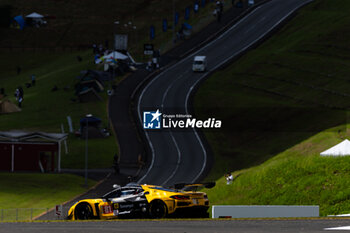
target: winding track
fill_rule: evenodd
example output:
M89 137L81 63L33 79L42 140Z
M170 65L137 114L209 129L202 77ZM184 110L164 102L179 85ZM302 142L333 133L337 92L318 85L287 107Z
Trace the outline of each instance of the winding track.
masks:
M157 220L145 221L126 221L122 220L112 221L97 221L51 222L36 222L0 223L0 233L59 233L63 232L68 233L89 233L102 232L107 233L111 232L134 233L162 233L166 232L179 233L187 232L196 233L211 233L215 232L226 233L236 232L245 233L293 233L297 232L312 233L317 233L338 232L342 229L349 229L349 219L291 219L269 220L209 220L205 221L201 220L181 220L161 221ZM333 227L343 227L343 228L333 230Z
M138 99L137 111L140 120L142 123L143 111L149 110L172 113L189 113L189 98L191 93L194 88L208 73L193 73L191 70L192 60L195 55L206 55L208 60L208 70L213 71L236 56L240 54L256 43L270 32L295 11L313 0L272 0L258 7L230 28L224 33L214 40L194 53L183 59L164 71L149 82L142 91ZM163 130L143 130L147 139L152 152L152 160L150 166L143 176L139 179L138 183L148 183L169 186L175 183L184 182L197 182L207 165L207 151L196 130L192 129L184 131L174 131L162 129Z

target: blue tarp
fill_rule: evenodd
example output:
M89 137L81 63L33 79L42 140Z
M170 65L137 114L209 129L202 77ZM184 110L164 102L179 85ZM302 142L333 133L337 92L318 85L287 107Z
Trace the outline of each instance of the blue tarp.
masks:
M174 16L175 25L177 25L179 20L179 14L177 11Z
M24 18L20 15L15 17L14 18L14 19L18 24L21 30L23 30L25 26L25 22Z
M152 24L152 26L150 26L150 38L152 41L155 37L155 28Z
M80 119L80 123L81 127L86 125L86 123L87 123L92 126L95 125L96 125L102 122L100 118L95 117L91 116L92 117L85 117Z
M185 29L192 29L192 26L185 22L186 23L183 23L184 30Z
M102 123L101 119L93 116L86 116L88 117L81 118L80 121L80 126L81 138L90 138L101 138L107 136L107 134L101 129L101 125ZM88 127L87 129L87 125L88 123Z
M168 27L167 23L167 19L163 19L162 28L163 32L166 32Z
M185 20L188 20L190 16L190 7L186 7L185 10Z

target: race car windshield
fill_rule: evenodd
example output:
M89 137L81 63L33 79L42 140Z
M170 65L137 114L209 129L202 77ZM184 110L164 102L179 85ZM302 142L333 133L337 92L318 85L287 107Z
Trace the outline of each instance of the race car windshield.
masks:
M103 198L113 198L120 197L121 191L119 190L116 190L112 191L104 195Z
M135 194L135 190L124 190L122 191L121 192L121 196L126 196L130 195Z

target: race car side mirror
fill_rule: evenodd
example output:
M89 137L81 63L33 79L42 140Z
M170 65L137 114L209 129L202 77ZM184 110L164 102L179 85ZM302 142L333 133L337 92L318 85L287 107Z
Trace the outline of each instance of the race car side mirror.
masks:
M115 185L114 183L113 188L118 189L116 188L120 188L120 186L116 184Z

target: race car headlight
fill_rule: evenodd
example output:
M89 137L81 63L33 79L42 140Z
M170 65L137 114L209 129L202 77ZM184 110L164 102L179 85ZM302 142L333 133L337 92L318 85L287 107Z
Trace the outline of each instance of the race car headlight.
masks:
M188 200L191 198L189 196L179 195L174 195L172 196L169 197L176 200Z

